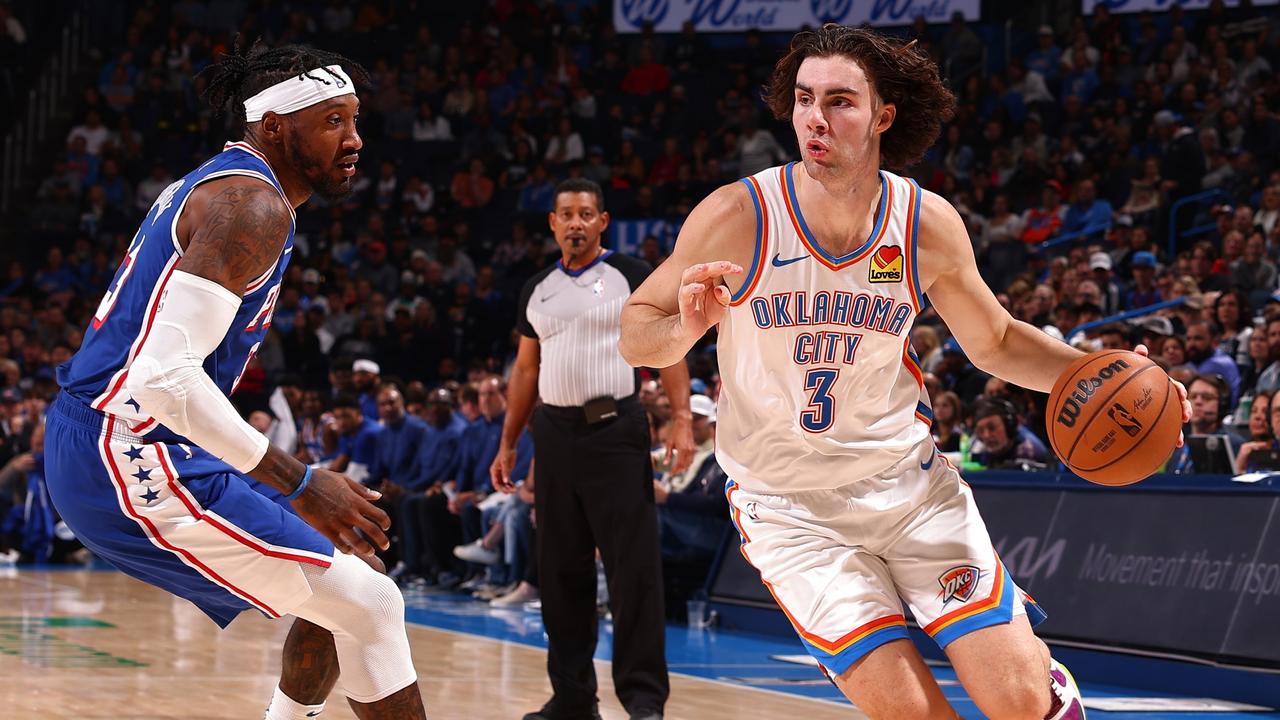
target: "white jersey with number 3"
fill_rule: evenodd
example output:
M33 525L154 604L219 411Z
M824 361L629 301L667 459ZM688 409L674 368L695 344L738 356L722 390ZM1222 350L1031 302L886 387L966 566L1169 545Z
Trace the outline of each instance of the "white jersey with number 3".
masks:
M723 386L718 404L717 457L730 477L742 488L773 493L835 488L880 473L901 460L910 449L929 437L932 414L923 388L922 373L910 345L910 330L925 301L919 286L916 251L922 190L914 181L881 171L881 196L872 232L862 245L841 258L824 251L811 234L795 195L795 164L766 170L743 180L751 195L758 223L754 259L720 326L717 352Z

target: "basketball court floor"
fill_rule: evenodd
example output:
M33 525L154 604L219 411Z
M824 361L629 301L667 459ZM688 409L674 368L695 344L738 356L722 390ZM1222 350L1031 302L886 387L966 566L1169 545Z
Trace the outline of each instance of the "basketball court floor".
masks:
M260 719L278 676L280 646L289 625L246 612L222 633L192 605L111 570L37 570L0 567L0 718L7 720L54 720L92 718L128 720ZM518 719L548 698L543 631L539 613L522 610L499 611L458 595L410 591L406 596L410 638L429 717L437 720ZM673 720L726 720L742 718L850 719L863 717L805 660L798 641L719 630L696 631L672 624L667 630L672 692L666 715ZM1164 718L1235 720L1280 717L1280 712L1233 712L1106 711L1091 709L1091 717L1112 720ZM597 664L604 719L626 720L609 681L610 626L603 622ZM1148 704L1184 700L1126 688L1085 685L1086 696L1119 707L1140 698ZM982 717L957 684L949 667L933 667L947 695L965 719ZM355 718L340 695L335 692L323 717L333 720Z

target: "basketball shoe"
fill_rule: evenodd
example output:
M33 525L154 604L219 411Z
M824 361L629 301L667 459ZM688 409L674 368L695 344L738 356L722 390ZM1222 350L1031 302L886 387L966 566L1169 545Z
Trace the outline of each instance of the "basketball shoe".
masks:
M1077 684L1070 672L1062 665L1051 658L1049 671L1051 682L1051 689L1053 697L1050 711L1045 720L1085 720L1086 716L1080 692Z

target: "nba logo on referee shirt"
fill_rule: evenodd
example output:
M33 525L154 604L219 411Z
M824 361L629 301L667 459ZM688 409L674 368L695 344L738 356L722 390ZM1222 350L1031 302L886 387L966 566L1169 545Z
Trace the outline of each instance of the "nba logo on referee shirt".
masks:
M604 291L605 284L603 278L599 278L595 280L592 286L592 290L593 294L597 297L601 297Z
M901 282L903 278L903 259L901 247L896 246L883 246L876 251L869 266L869 283L880 283Z
M961 566L948 570L937 579L942 587L941 595L943 607L952 600L956 600L962 603L968 600L976 590L981 573L980 569L974 566Z

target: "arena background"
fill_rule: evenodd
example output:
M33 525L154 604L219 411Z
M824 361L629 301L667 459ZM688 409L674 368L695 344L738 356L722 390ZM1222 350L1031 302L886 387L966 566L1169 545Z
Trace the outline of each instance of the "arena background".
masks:
M871 25L916 42L936 59L960 104L926 159L906 173L952 202L966 221L983 277L1013 314L1088 350L1147 342L1154 357L1188 385L1196 373L1224 374L1228 387L1187 433L1264 444L1245 468L1220 463L1213 440L1171 458L1165 475L1127 491L1098 491L1071 477L1052 459L1022 446L1043 433L1043 396L993 381L971 366L936 315L924 313L913 336L934 404L952 408L934 432L966 470L1012 571L1051 607L1050 638L1105 651L1088 661L1138 686L1278 704L1275 616L1280 609L1280 560L1275 554L1280 422L1249 427L1250 408L1280 385L1280 296L1280 17L1276 2L1126 0L1057 2L869 0L618 0L610 2L160 2L0 2L0 427L0 497L6 562L83 564L92 560L22 512L38 494L27 467L32 431L57 389L53 373L74 351L138 224L159 192L229 140L228 124L202 102L198 73L239 37L338 49L370 70L359 126L365 142L353 196L332 205L315 198L299 211L294 255L276 309L272 330L234 400L247 416L257 410L280 422L272 401L281 386L331 399L334 373L369 358L421 408L434 388L462 392L486 373L504 374L512 361L515 306L523 282L559 255L545 223L556 181L581 176L601 182L612 219L606 245L657 264L664 260L688 211L715 187L797 157L790 127L771 118L759 94L773 64L796 29L827 20ZM669 613L677 620L705 577L725 627L771 632L781 618L733 551L679 586ZM974 449L973 410L991 396L1010 401L1023 444L996 466ZM697 388L714 399L718 383L713 332L687 358ZM1107 665L1134 656L1176 658L1167 666ZM1208 343L1188 337L1201 320L1210 320ZM1251 667L1202 676L1184 668ZM1150 570L1180 561L1186 575Z

